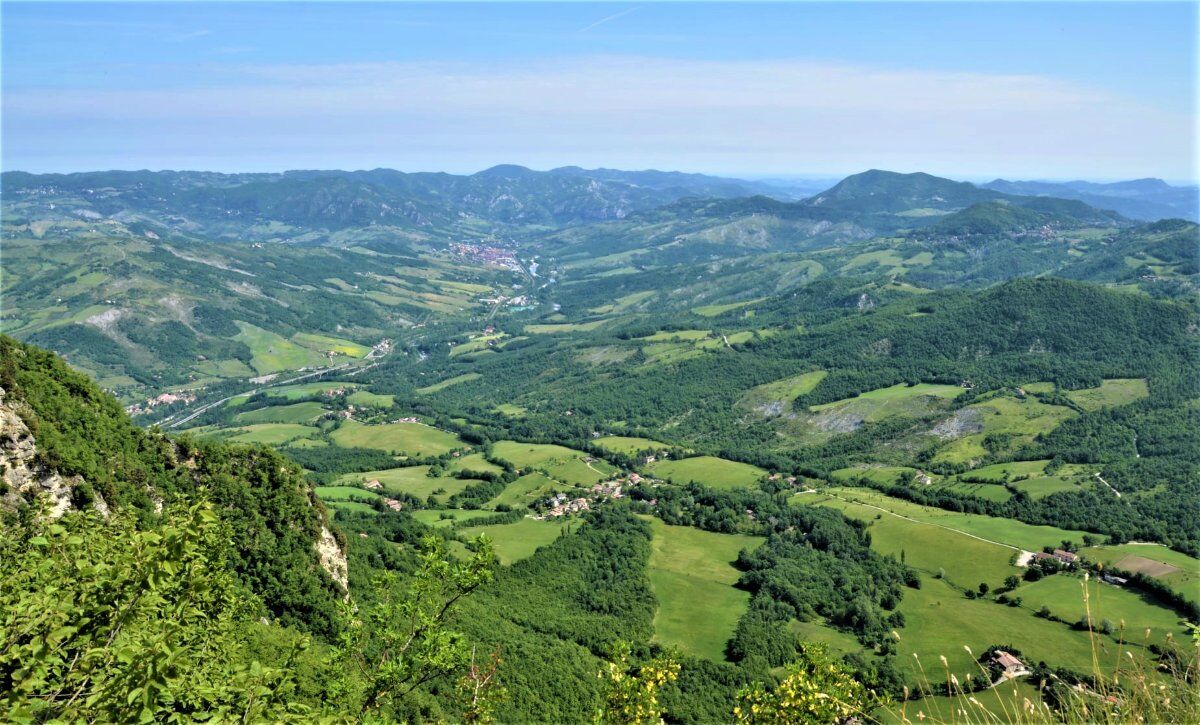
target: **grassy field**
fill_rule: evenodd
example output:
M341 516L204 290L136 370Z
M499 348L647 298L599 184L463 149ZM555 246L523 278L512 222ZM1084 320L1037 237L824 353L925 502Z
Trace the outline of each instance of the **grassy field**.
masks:
M673 341L696 341L708 338L711 334L711 330L668 330L656 332L650 335L637 338L638 340L650 342Z
M593 440L594 444L606 450L618 453L633 454L643 450L660 450L668 448L667 444L645 438L622 436L603 436Z
M273 406L240 413L234 416L234 421L243 424L268 423L305 423L318 417L327 411L319 403L311 401L289 405Z
M1063 540L1081 541L1086 532L1062 529L1050 526L1035 526L1014 520L974 514L953 512L938 508L923 506L889 496L870 489L834 487L826 491L848 500L876 507L920 522L937 524L999 543L1028 551L1039 551L1046 546L1059 546Z
M707 305L694 308L691 311L695 314L705 317L714 317L735 310L759 303L766 298L756 298L754 299L724 304Z
M418 394L429 394L437 392L453 385L478 379L482 376L478 373L472 372L452 377L433 384L415 389Z
M965 410L976 411L982 432L965 436L943 447L933 460L959 463L980 459L988 453L981 443L988 435L1007 434L1012 436L1010 448L1015 449L1032 442L1037 435L1047 433L1066 420L1076 416L1075 410L1062 406L1049 405L1032 398L1019 398L1008 395L995 397L980 403L969 405Z
M357 358L362 358L369 354L370 348L366 346L346 340L317 334L303 333L297 333L292 336L292 340L302 346L320 352L333 352L337 354Z
M533 334L558 334L582 331L590 331L595 329L604 324L605 320L597 320L592 322L580 323L540 324L525 325L524 331Z
M390 408L394 403L394 395L377 394L362 390L358 390L347 396L347 401L352 404L362 407Z
M961 682L969 674L979 678L980 672L973 656L963 649L968 646L977 656L993 645L1008 644L1018 648L1029 662L1041 661L1083 672L1092 672L1092 647L1086 634L1072 630L1068 625L1036 617L1025 608L1005 606L992 600L969 600L946 582L922 575L922 589L906 589L899 607L905 618L905 625L899 632L897 665L911 682L944 682L948 676L938 657L946 656L949 671L957 675ZM1111 664L1120 653L1110 640L1100 651L1104 661Z
M1083 593L1083 577L1060 574L1019 586L1012 594L1022 597L1024 607L1035 610L1044 605L1056 616L1067 622L1075 622L1085 617L1086 612L1090 610L1092 621L1098 624L1107 619L1115 628L1124 624L1124 633L1114 635L1131 642L1142 643L1145 639L1145 630L1151 630L1150 641L1161 643L1168 632L1174 637L1180 637L1184 634L1183 620L1179 615L1146 599L1136 592L1125 588L1104 583L1094 578L1087 581L1088 593L1086 608Z
M342 501L349 501L353 498L372 499L378 496L375 492L352 486L338 485L333 486L317 486L314 490L318 497L325 501L333 502Z
M648 472L656 477L668 479L677 484L686 484L692 481L720 489L746 488L751 487L767 472L755 466L710 456L699 456L685 459L658 461L647 466Z
M268 398L281 398L287 400L295 400L320 395L327 391L341 389L354 389L358 384L332 381L321 381L317 382L302 383L270 388L264 391Z
M360 473L347 474L338 478L337 484L361 484L371 480L378 480L382 485L384 490L394 493L406 493L424 501L433 495L438 502L443 502L451 496L463 490L474 481L446 476L433 477L427 476L430 466L415 466Z
M487 535L493 542L498 558L502 564L507 565L531 556L539 547L552 543L572 524L552 521L542 521L526 518L514 523L497 525L470 527L459 530L463 538L473 538L482 533Z
M741 574L732 564L742 549L756 547L762 543L762 538L712 533L689 527L667 525L656 519L649 519L653 533L649 569L650 583L660 603L654 619L655 639L669 646L675 646L685 653L718 661L724 660L724 648L749 600L749 593L733 587Z
M778 402L789 403L799 396L809 393L828 375L823 369L800 374L755 387L749 390L743 398L743 404L751 405Z
M982 692L953 696L929 696L895 704L877 711L872 715L883 723L914 723L927 719L931 722L942 723L1015 723L1048 722L1052 719L1043 702L1041 695L1033 685L1019 679L1009 681L997 687Z
M503 469L499 466L486 460L482 453L475 453L464 456L452 458L446 467L449 472L468 471L497 473L496 474L502 473Z
M369 504L356 501L327 501L328 507L336 511L344 511L356 513L362 513L377 514L376 510Z
M872 548L880 552L903 560L909 565L932 575L944 572L946 579L964 588L975 588L981 582L986 582L993 588L998 587L1008 575L1020 575L1022 570L1010 564L1017 552L1006 546L986 542L958 532L929 523L923 523L882 513L876 509L835 499L819 494L799 494L792 499L796 502L811 505L822 505L842 511L846 516L868 523L872 539Z
M417 520L424 524L434 527L441 528L448 527L459 521L468 521L479 518L494 515L493 511L477 510L443 509L425 509L412 511L411 515Z
M244 322L236 321L240 331L233 339L247 345L252 353L251 365L258 374L263 374L321 365L326 359L318 353L284 338L274 333Z
M619 471L605 461L597 459L587 462L583 459L591 457L584 452L558 445L523 443L512 441L498 441L493 446L493 456L509 462L515 467L522 470L535 469L542 470L552 477L566 483L578 485L591 485L614 475Z
M260 443L268 445L281 445L297 439L306 438L319 434L319 429L304 425L285 423L263 423L232 429L233 434L224 439L230 442L243 443Z
M788 624L788 629L804 642L816 642L826 645L831 652L841 655L867 651L853 634L839 630L821 620L802 622L794 619Z
M1121 570L1146 574L1162 581L1195 601L1200 590L1200 560L1158 544L1121 544L1084 548L1080 553L1090 561L1103 562Z
M514 418L521 417L525 414L526 410L524 407L509 403L495 405L495 410L503 415Z
M1089 411L1097 410L1106 407L1113 407L1127 404L1148 397L1149 393L1146 379L1112 379L1104 380L1099 387L1072 391L1067 391L1065 395L1082 408Z
M963 393L964 389L959 386L921 383L913 386L899 384L884 388L872 390L850 398L810 407L810 411L817 412L853 406L862 414L864 419L870 421L878 420L898 414L910 414L912 400L926 397L947 400L952 400Z
M919 469L903 466L869 465L861 465L831 471L834 480L850 482L862 478L881 484L894 484L901 475L908 475L916 473ZM934 474L930 476L935 480L941 478Z
M503 504L516 508L524 508L539 499L547 497L551 490L563 490L566 485L539 472L533 472L520 477L511 483L495 498L487 503L492 508L498 505Z
M347 420L329 435L334 443L343 447L355 447L379 449L397 454L417 456L440 455L463 445L457 437L450 433L418 423L392 423L377 425L367 425L351 420Z

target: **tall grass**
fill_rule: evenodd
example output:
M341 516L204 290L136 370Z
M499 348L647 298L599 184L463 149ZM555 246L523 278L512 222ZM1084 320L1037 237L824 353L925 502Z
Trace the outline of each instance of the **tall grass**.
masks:
M1081 586L1092 656L1091 672L1073 676L1064 671L1036 669L1021 678L1036 688L1036 699L1017 692L984 697L988 689L980 689L997 679L995 674L977 660L980 681L969 675L962 681L950 670L945 657L940 657L940 666L928 671L918 657L913 654L918 683L916 691L904 690L904 700L876 712L880 719L911 723L950 723L968 725L979 723L1200 723L1200 626L1188 624L1191 636L1181 642L1168 633L1163 644L1152 644L1150 628L1141 633L1141 642L1127 641L1125 623L1120 621L1115 632L1117 647L1101 646L1101 638L1111 635L1093 628L1092 606L1085 572ZM941 699L921 699L937 694L946 696Z

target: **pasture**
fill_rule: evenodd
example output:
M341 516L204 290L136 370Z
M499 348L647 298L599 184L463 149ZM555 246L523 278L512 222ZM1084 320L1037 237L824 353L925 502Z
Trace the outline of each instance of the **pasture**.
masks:
M610 435L597 438L593 440L594 444L602 449L616 453L634 454L644 450L662 450L670 447L666 444L646 438Z
M305 398L322 395L328 391L343 389L349 390L355 388L358 384L333 381L320 381L316 382L301 383L270 388L264 391L268 398L281 398L287 400L299 400Z
M654 621L655 639L665 645L679 647L684 653L717 661L725 660L724 649L749 601L749 593L734 587L741 573L732 565L743 548L757 548L764 541L758 537L712 533L689 527L668 525L657 519L649 519L653 535L648 572L652 588L659 602Z
M240 413L234 416L234 421L241 424L270 423L306 423L324 414L326 411L319 403L311 401L289 405L273 406Z
M467 382L478 379L482 376L478 373L472 372L448 378L433 384L415 389L415 392L419 394L431 394L460 383Z
M1134 643L1144 643L1146 629L1151 630L1150 641L1161 643L1167 632L1178 638L1185 634L1181 615L1148 600L1135 591L1123 587L1111 585L1094 578L1087 581L1087 598L1086 605L1083 591L1084 581L1083 577L1067 574L1059 574L1021 585L1011 594L1022 597L1024 608L1035 610L1044 605L1057 617L1067 622L1078 622L1090 611L1092 621L1098 625L1106 620L1116 627L1124 626L1124 631L1115 633L1115 637Z
M554 521L541 521L530 518L526 518L514 523L468 527L460 530L460 534L466 539L474 538L480 534L486 534L492 541L498 558L501 564L508 565L529 557L539 548L553 542L573 524Z
M364 358L370 351L370 347L346 340L317 334L305 333L297 333L292 336L292 340L302 346L322 353L331 352L340 355L356 358Z
M853 407L866 421L874 421L897 415L912 415L916 409L924 410L927 406L921 405L922 399L953 400L965 391L960 386L922 383L912 386L903 383L865 392L857 396L820 405L810 406L809 411L816 413L837 409L842 410Z
M938 508L924 506L888 496L870 489L835 487L824 492L854 502L867 505L921 522L940 525L1026 551L1039 551L1046 546L1059 546L1063 540L1081 541L1086 532L1047 526L1031 525L1011 519L999 518L976 514L953 512Z
M933 576L943 571L946 579L961 587L974 589L981 581L997 588L1008 575L1020 575L1022 570L1011 564L1017 552L1014 548L980 540L959 532L931 523L919 522L882 512L874 508L817 494L801 494L792 498L794 502L809 505L820 505L839 510L848 517L867 523L872 539L872 548L882 554L889 555Z
M285 444L298 439L310 438L320 433L319 429L304 425L285 423L262 423L228 430L228 436L224 439L229 442L242 443L259 443L276 446Z
M1081 555L1094 562L1103 562L1117 569L1134 573L1142 573L1160 580L1176 591L1194 599L1200 584L1200 560L1158 544L1136 544L1108 545L1084 548L1080 551Z
M897 666L910 682L943 682L948 678L947 670L963 681L968 674L978 679L981 673L975 658L963 648L969 646L977 657L994 644L1009 644L1020 650L1027 661L1041 661L1083 672L1092 672L1092 648L1086 633L1074 631L1068 625L1037 617L1025 608L1007 606L988 599L971 600L945 582L922 574L922 588L906 590L898 608L905 618L905 626L899 630ZM1099 646L1102 661L1112 663L1120 653L1112 640ZM940 656L947 658L947 668L940 665Z
M347 397L348 402L357 406L363 407L390 408L394 403L394 396L390 395L378 394L363 390L356 390Z
M1068 398L1085 410L1090 411L1098 410L1105 407L1114 407L1131 403L1149 396L1149 392L1146 379L1139 378L1134 379L1104 379L1099 387L1064 392Z
M502 460L507 461L517 468L523 470L535 469L543 471L552 477L566 483L583 486L593 484L617 474L617 469L603 460L595 459L589 462L583 459L590 458L586 453L559 445L523 443L512 441L498 441L493 446L493 455Z
M792 376L751 388L742 398L742 404L748 406L769 404L775 402L790 403L800 396L811 392L829 374L823 370L816 370Z
M711 456L698 456L684 459L657 461L646 466L646 470L655 477L666 479L676 484L698 483L718 489L748 488L754 486L767 472L753 465L731 461Z
M736 310L762 302L765 298L756 298L754 299L723 304L715 304L696 307L691 310L694 314L704 317L715 317L731 311Z
M378 493L353 486L339 485L333 486L318 486L313 489L316 495L324 501L330 502L345 501L351 501L354 499L373 499L378 497Z
M504 490L495 498L487 503L492 509L499 505L504 504L514 508L525 508L530 504L540 499L548 497L552 490L562 490L568 486L551 478L540 472L535 471L520 477L506 486Z
M386 492L408 494L424 501L433 496L438 502L443 502L451 496L465 489L474 480L460 479L450 476L429 476L430 466L422 465L343 475L335 481L340 484L362 484L371 480L378 480Z
M488 516L495 515L493 511L477 510L445 509L423 509L410 512L413 518L426 525L437 528L447 528L458 522L471 520Z
M335 444L347 448L356 447L378 449L397 455L406 455L419 457L440 455L464 445L455 435L420 423L391 423L375 425L363 424L353 420L346 420L329 435Z
M250 365L259 375L281 371L322 365L326 359L320 354L269 331L241 321L235 321L240 331L233 339L244 344L250 349L252 357Z

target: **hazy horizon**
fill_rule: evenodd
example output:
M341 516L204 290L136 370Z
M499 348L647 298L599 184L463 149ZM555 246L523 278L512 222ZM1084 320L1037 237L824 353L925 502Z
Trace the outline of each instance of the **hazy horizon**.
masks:
M1197 7L1192 3L1090 4L558 4L104 4L5 3L3 30L3 168L35 172L152 168L261 172L288 169L396 168L468 173L506 162L542 169L564 166L667 169L743 178L803 175L837 178L873 167L967 179L1117 180L1152 177L1195 183Z

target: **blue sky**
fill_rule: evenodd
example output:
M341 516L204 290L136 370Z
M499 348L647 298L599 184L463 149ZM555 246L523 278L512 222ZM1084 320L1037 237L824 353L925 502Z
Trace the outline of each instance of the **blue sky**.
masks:
M1076 178L1195 177L1197 5L1186 3L592 4L166 4L5 3L2 9L3 168L59 172L105 168L189 168L234 171L297 168L392 168L470 172L498 163L659 168L746 175L837 175L876 167L965 177Z

